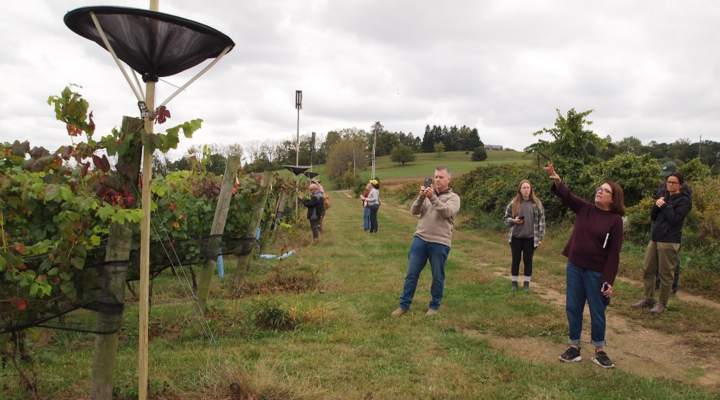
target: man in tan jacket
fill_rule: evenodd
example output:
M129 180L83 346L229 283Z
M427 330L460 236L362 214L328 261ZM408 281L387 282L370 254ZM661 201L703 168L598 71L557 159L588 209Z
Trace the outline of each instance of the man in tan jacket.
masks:
M447 167L437 166L435 172L434 180L435 188L421 186L418 196L411 208L411 213L419 216L418 223L410 251L407 273L404 283L404 288L400 300L399 308L393 312L391 316L400 316L409 311L416 289L420 274L429 259L433 278L430 291L432 297L426 315L436 315L443 297L445 274L445 264L450 250L454 218L460 208L460 197L448 188L451 178L451 174Z

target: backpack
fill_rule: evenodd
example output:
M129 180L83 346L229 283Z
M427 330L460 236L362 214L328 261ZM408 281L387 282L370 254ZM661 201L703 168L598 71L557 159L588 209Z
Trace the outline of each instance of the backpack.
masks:
M325 195L324 193L323 198L323 211L325 211L331 207L331 201L329 195Z

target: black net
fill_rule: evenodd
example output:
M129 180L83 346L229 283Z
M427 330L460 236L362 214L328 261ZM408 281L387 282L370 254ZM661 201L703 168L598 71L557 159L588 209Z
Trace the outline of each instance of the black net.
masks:
M295 176L302 174L306 171L312 167L310 166L301 166L283 165L283 168L287 169L292 172Z
M120 320L123 310L123 299L119 299L107 290L102 281L118 274L125 274L128 262L124 261L102 265L87 265L81 270L73 274L71 281L73 290L60 294L53 294L44 299L30 300L18 300L14 303L0 306L2 318L0 325L0 333L10 333L37 326L65 330L102 334L110 334L116 332L120 329ZM28 269L37 271L46 257L33 257L25 260L25 265ZM118 322L98 328L98 310L113 319L113 315Z
M16 332L35 326L57 329L99 334L111 334L117 332L121 327L124 299L116 297L109 288L108 282L114 282L120 274L125 278L119 282L124 285L126 281L139 280L140 250L133 250L130 254L130 260L105 262L105 247L97 247L89 251L83 268L74 272L71 280L74 290L61 294L54 294L47 299L31 300L20 300L22 304L9 302L0 304L0 334ZM235 238L214 236L195 239L173 240L150 243L150 278L154 279L167 269L181 266L200 265L209 258L216 259L220 255L246 255L252 252L256 244L256 238ZM39 272L41 265L48 262L48 255L29 257L23 260L25 268ZM217 248L218 243L211 243L212 240L219 240L219 247L222 251L210 252L210 248ZM2 292L3 298L15 297Z
M318 176L320 174L313 172L308 171L304 172L304 175L310 179L312 179Z
M209 58L216 58L227 47L234 47L234 42L226 35L208 26L189 20L175 16L154 11L130 8L94 6L79 8L68 12L64 19L65 24L74 32L106 48L104 43L92 19L92 13L96 16L100 25L117 56L147 80L157 81L158 77L174 75L199 64Z
M219 237L206 237L197 239L163 241L150 243L150 273L151 279L161 274L164 270L182 265L200 265L210 258L215 259L220 255L246 255L252 252L256 243L255 238L242 238L238 239L222 238L220 244L221 251L210 254L208 250L212 239L219 239ZM130 265L127 276L128 281L139 280L139 265L140 255L139 251L132 251Z

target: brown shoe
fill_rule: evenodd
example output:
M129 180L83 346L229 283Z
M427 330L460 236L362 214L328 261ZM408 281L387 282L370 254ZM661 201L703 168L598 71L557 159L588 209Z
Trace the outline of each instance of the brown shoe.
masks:
M644 308L648 308L653 306L653 300L651 299L643 299L632 305L632 308L636 308L639 309Z
M438 314L438 310L436 310L429 308L425 315L428 316L434 316Z
M667 309L666 306L660 303L658 303L654 305L654 306L650 311L651 314L655 315L663 313Z
M403 309L399 307L396 310L391 313L391 316L397 317L402 315L408 312L408 310Z

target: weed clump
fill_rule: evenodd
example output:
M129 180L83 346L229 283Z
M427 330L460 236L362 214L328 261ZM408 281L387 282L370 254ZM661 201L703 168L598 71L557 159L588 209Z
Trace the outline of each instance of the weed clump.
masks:
M299 318L292 316L290 312L281 306L276 299L267 299L257 303L257 310L254 314L255 325L261 329L272 330L292 330L300 323Z

